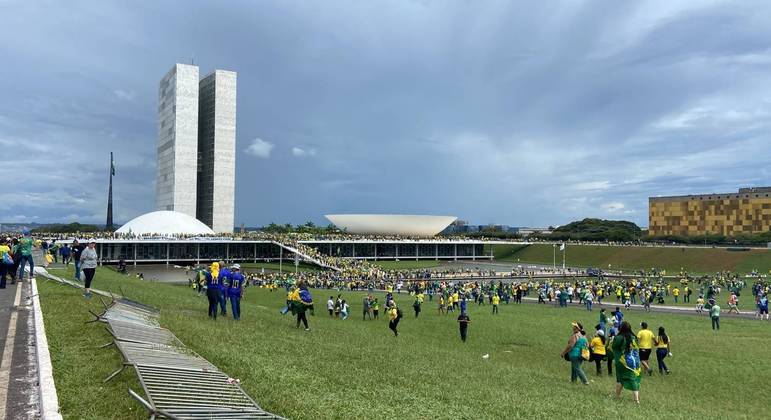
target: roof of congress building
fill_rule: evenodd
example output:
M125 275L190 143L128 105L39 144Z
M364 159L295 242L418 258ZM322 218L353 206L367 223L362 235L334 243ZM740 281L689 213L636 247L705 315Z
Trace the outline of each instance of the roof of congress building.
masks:
M383 235L397 235L427 237L435 236L456 220L456 216L407 215L350 214L333 214L324 216L340 229L352 234Z
M174 211L154 211L137 217L128 222L116 231L116 233L142 235L147 234L170 235L211 235L215 232L206 225L193 217L183 213Z

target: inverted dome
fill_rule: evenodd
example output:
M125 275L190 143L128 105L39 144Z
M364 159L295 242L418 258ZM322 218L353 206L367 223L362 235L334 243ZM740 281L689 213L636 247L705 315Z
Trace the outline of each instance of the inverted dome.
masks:
M215 232L200 221L184 213L173 211L155 211L138 216L125 224L115 232L115 233L141 235L147 234L168 235L211 235Z
M405 215L336 214L324 216L339 228L344 230L348 233L359 234L390 235L396 235L430 237L439 233L458 218L451 216Z

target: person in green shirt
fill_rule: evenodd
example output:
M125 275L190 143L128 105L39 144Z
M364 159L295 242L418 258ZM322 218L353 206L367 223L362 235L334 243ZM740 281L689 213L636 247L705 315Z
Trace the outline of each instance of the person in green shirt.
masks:
M571 382L575 382L579 378L584 385L589 385L589 381L581 366L584 359L582 356L582 350L586 349L588 352L588 341L584 335L583 327L579 322L574 322L571 324L572 328L572 333L564 350L562 352L560 356L571 362Z
M641 365L639 355L639 347L637 343L637 338L633 332L631 326L628 322L623 322L620 327L618 335L613 339L612 346L612 350L616 372L616 398L620 399L622 389L626 389L632 391L635 403L639 404L639 394L641 378Z
M712 330L719 330L720 328L719 320L721 307L712 299L711 300L712 305L709 310L712 326Z
M33 279L34 267L34 262L32 256L32 250L34 243L29 230L25 229L23 232L23 237L19 239L20 262L19 269L19 281L22 281L24 277L24 272L26 263L29 262L29 279Z

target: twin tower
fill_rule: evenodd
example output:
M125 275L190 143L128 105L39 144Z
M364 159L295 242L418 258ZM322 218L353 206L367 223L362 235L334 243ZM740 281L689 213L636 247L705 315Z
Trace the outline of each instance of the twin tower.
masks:
M177 64L161 79L159 90L159 137L157 153L158 165L156 189L156 210L168 210L181 212L197 218L218 233L232 233L234 229L236 100L237 73L231 71L217 70L199 80L199 68L193 65Z

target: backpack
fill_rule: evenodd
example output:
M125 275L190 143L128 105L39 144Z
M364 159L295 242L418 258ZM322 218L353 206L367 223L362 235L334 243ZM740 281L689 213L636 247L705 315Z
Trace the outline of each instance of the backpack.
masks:
M397 307L397 314L396 319L401 319L403 316L403 314L400 308Z

